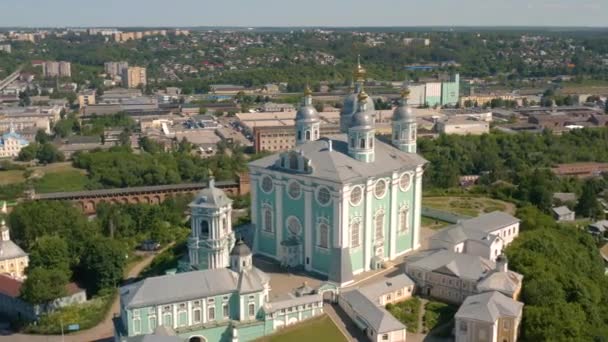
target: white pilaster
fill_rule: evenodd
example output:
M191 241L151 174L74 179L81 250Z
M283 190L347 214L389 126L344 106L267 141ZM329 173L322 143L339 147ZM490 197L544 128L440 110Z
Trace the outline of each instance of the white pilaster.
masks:
M342 197L339 189L338 192L332 195L333 216L332 231L332 240L330 243L331 247L338 248L343 246L341 230L342 230L340 213L342 205Z
M275 181L275 198L276 214L275 218L276 240L276 257L278 261L282 260L283 256L281 243L283 239L282 235L283 229L284 220L283 215L283 205L282 201L283 195L283 188L282 181Z
M351 231L350 233L349 208L349 204L350 190L348 186L345 186L342 191L340 196L341 206L340 210L338 214L340 218L340 220L341 244L342 247L350 247L351 243L350 238Z
M158 305L156 309L157 313L157 326L163 325L162 307L161 305Z
M258 177L251 174L250 179L250 185L251 207L251 221L253 226L254 232L254 242L253 251L255 254L258 250L259 238L261 229L261 225L258 221L258 210L259 206L257 197Z
M415 199L414 208L414 213L413 246L414 249L418 249L420 247L421 211L422 189L422 178L424 170L420 167L416 168L415 181L414 197Z
M202 323L207 323L207 300L205 299L203 299L201 300L202 304Z
M187 312L188 322L188 326L192 326L193 322L192 307L192 303L193 302L189 301L187 303Z
M372 245L372 236L373 232L372 221L372 203L373 199L374 183L371 178L367 180L366 185L364 191L364 209L363 230L364 237L363 241L364 245L364 270L369 271L371 267Z
M173 309L173 317L172 322L173 320L173 328L176 329L178 325L177 308L177 304L174 304L172 305Z
M392 176L390 192L390 210L389 239L389 259L392 260L396 257L396 250L397 228L398 226L397 221L398 217L397 210L398 209L397 196L399 189L399 174L395 171Z
M239 320L242 321L246 320L246 316L244 302L244 296L240 295L239 296L239 304L240 308L239 313Z
M313 249L312 226L312 222L313 218L312 212L313 190L311 186L308 184L303 187L304 191L304 223L305 245L304 247L305 259L304 261L305 269L309 271L312 270ZM306 260L309 260L309 263L306 263Z

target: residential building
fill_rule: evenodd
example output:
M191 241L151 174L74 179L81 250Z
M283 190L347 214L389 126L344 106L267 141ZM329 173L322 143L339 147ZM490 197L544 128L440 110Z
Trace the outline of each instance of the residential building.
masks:
M78 99L79 107L82 108L91 105L95 105L96 103L96 91L94 90L87 90L89 91L85 91L78 94Z
M472 219L464 220L456 224L447 227L434 235L430 239L430 248L435 249L439 249L444 248L453 252L462 253L478 256L495 261L498 256L502 254L504 249L518 236L520 220L513 216L503 212L495 211L495 212L484 214Z
M606 232L608 232L608 220L601 220L590 224L587 228L587 230L590 234L598 236L606 236Z
M521 322L524 304L495 291L467 297L455 315L455 342L467 342L471 341L490 342L516 342L518 338L519 327Z
M575 212L571 210L566 206L558 206L560 207L556 207L552 208L552 213L554 218L558 221L562 222L571 221L575 221Z
M2 52L11 53L12 51L11 45L9 44L0 44L0 52Z
M552 168L553 173L559 176L564 176L569 177L574 176L582 179L587 178L600 176L604 173L608 173L608 163L583 162L579 163L559 164Z
M469 296L489 291L498 291L514 299L518 297L522 287L523 276L513 271L509 271L506 257L502 256L493 261L482 257L467 254L457 253L445 250L433 250L422 252L409 258L405 265L406 274L414 280L419 291L424 295L433 297L451 303L460 304Z
M252 210L252 222L255 226L255 252L276 260L286 267L300 268L329 277L330 281L341 286L351 283L355 274L382 267L384 263L420 247L420 219L423 165L427 162L416 153L416 121L407 102L407 92L394 113L392 122L393 132L392 146L376 139L373 111L368 107L369 97L361 87L357 99L358 108L352 116L346 111L340 116L341 126L347 129L346 134L324 138L320 136L320 116L313 106L310 89L306 91L303 104L296 115L295 125L296 149L263 158L250 163Z
M18 156L21 150L25 147L29 145L29 142L20 135L16 133L13 126L11 126L10 131L1 135L0 136L0 158L13 158Z
M120 61L116 62L105 62L104 65L104 72L112 77L121 76L123 75L123 71L129 68L129 66L128 62L124 61Z
M0 223L0 274L2 274L18 280L21 280L25 278L25 272L29 262L28 254L26 253L10 239L10 233L9 228L3 219Z
M43 74L44 77L71 77L71 63L63 61L58 62L56 61L47 61L42 64Z
M123 87L128 88L137 88L141 86L146 86L147 84L146 72L146 68L140 67L129 67L122 70L122 81Z
M271 152L277 152L292 149L296 146L296 139L294 134L295 126L275 127L270 126L268 127L254 127L253 133L254 139L254 147L256 152L266 151ZM339 126L322 125L320 129L322 136L328 136L334 135L340 133Z
M454 106L459 103L460 89L460 77L458 73L450 76L449 80L424 82L412 84L409 87L411 91L410 102L411 106L428 106L432 107L439 106Z
M354 290L340 294L338 302L340 306L358 327L363 330L370 341L377 342L406 342L406 327L385 309L366 296L359 290Z
M291 104L285 103L277 103L267 102L263 104L262 104L261 108L260 108L262 112L288 112L295 111L295 107Z

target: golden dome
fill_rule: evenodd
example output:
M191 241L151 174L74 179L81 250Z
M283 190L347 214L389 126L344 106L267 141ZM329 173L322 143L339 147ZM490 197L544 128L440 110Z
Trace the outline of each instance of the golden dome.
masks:
M409 89L410 88L403 88L401 91L401 97L405 99L409 98L410 93L411 93Z
M362 89L358 95L358 100L361 102L365 101L368 97L369 97L367 93Z
M361 65L360 58L360 54L358 57L357 66L354 72L355 79L358 81L364 81L366 76L366 69Z
M312 91L309 85L307 84L304 91L304 95L306 96L310 96L312 95Z

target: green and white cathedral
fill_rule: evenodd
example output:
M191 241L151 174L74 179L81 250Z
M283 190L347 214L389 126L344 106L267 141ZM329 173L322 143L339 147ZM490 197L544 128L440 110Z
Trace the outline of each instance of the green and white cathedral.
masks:
M355 73L357 80L355 91L346 98L340 118L341 136L320 137L321 120L312 103L311 93L307 89L303 103L296 116L296 146L293 150L263 158L249 164L251 183L251 217L255 228L254 253L275 259L287 267L301 268L324 276L341 287L351 283L355 274L381 267L384 263L420 247L420 223L423 167L426 161L416 153L416 120L407 102L408 90L403 92L401 102L393 113L391 145L376 139L374 103L362 88L366 70L359 64Z

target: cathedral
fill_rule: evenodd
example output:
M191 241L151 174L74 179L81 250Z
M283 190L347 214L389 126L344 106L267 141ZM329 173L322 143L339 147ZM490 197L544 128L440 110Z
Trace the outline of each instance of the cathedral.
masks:
M407 102L409 92L405 88L399 105L393 113L391 145L376 138L374 101L364 90L365 69L359 63L355 71L356 85L354 92L346 97L340 119L341 136L320 137L321 120L312 103L312 93L306 90L303 102L296 115L295 126L296 147L290 151L273 155L249 163L251 182L251 217L255 230L254 253L272 258L289 268L301 268L328 278L332 282L340 286L348 285L358 273L380 268L383 264L420 247L420 219L423 167L426 161L416 153L416 119Z

